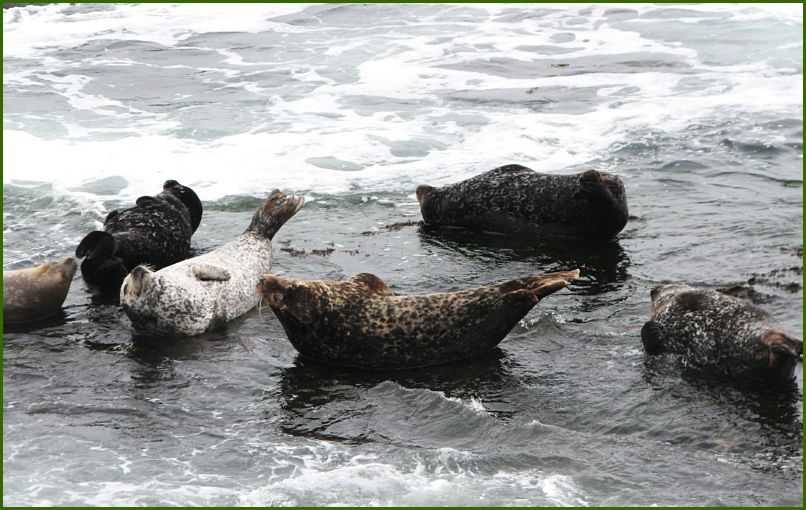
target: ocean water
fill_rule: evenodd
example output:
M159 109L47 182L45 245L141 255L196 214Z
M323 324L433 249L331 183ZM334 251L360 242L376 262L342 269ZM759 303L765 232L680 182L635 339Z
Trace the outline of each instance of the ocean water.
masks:
M297 356L269 308L257 309L220 332L189 339L136 339L115 297L93 294L76 275L62 315L35 326L5 329L3 340L3 504L10 505L802 505L803 366L790 387L767 390L725 384L670 357L649 358L642 353L639 330L649 314L649 288L677 280L705 286L742 285L793 334L803 337L802 5L550 5L62 4L3 9L3 268L25 267L71 254L84 234L101 226L105 213L160 190L162 181L173 178L195 189L205 204L205 215L192 243L198 254L238 236L265 194L273 188L306 195L307 204L275 237L275 273L299 277L340 279L362 271L378 274L399 294L458 290L528 274L580 267L580 280L536 306L497 349L477 359L414 371L367 372L323 365ZM592 168L616 173L625 183L632 218L616 243L604 246L569 241L513 239L490 234L385 225L420 220L414 190L418 184L446 185L509 162L560 175Z

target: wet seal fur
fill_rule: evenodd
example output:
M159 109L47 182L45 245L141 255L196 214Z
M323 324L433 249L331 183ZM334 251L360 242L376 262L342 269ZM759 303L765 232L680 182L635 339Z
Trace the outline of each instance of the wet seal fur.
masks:
M786 382L792 378L798 359L802 357L802 341L784 332L778 322L769 314L751 302L731 296L719 291L696 288L683 284L672 284L655 287L651 292L652 304L651 319L643 327L641 333L643 345L647 354L673 353L681 355L690 363L714 373L734 379L758 381L773 384Z
M220 328L256 306L260 300L254 289L260 275L270 270L272 259L272 239L280 227L297 212L304 202L303 198L274 190L256 211L247 230L233 241L207 253L175 264L155 272L144 266L138 266L126 277L121 288L120 301L134 328L141 333L160 336L189 336Z
M628 218L626 195L621 179L614 175L593 170L573 175L553 175L541 174L521 165L505 165L458 183L439 188L423 185L418 186L416 193L424 221L428 225L461 227L476 230L533 235L550 235L569 236L602 241L614 238L626 225Z
M543 298L565 287L579 275L579 269L569 271L524 277L502 283L458 292L409 296L395 296L384 282L374 274L360 273L344 281L302 280L263 275L257 288L276 315L294 347L303 355L333 364L380 370L422 367L476 356L496 347L518 322Z
M92 286L110 290L118 290L124 278L135 267L141 264L147 264L157 269L179 262L188 256L191 237L200 224L202 215L202 204L195 192L173 180L167 180L163 186L163 191L154 196L144 196L137 199L134 207L120 211L112 210L104 220L104 231L94 231L85 236L76 249L76 257L84 259L81 264L82 278Z
M68 292L78 265L74 259L69 257L57 262L48 262L32 268L3 271L3 323L24 323L47 318L57 314L61 309Z

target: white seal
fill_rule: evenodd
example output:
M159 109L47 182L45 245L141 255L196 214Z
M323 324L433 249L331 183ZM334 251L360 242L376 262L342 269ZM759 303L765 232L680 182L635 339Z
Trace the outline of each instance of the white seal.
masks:
M205 254L169 266L155 272L144 266L138 266L126 277L121 288L121 304L136 331L146 334L164 336L191 336L219 328L255 307L261 299L255 288L260 276L270 270L272 259L271 240L279 228L298 211L305 200L301 197L286 194L274 189L254 215L250 225L244 233L233 241Z

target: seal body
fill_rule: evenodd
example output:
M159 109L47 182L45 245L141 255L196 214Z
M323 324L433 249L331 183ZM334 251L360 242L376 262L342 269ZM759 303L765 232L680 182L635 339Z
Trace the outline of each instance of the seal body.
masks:
M144 266L137 266L124 280L120 294L123 309L138 332L157 336L191 336L222 327L231 320L245 313L257 305L260 299L254 289L259 277L270 269L272 257L271 240L279 228L300 209L303 203L302 197L288 196L275 189L255 213L250 225L244 233L233 241L207 253L172 265L155 272Z
M170 179L164 183L162 192L152 197L146 196L138 198L134 207L120 211L115 210L109 213L104 222L104 231L93 231L82 240L76 250L76 256L84 259L81 264L82 276L88 284L104 289L117 290L125 277L136 265L145 264L158 269L183 260L189 253L191 236L199 226L202 215L202 204L193 190Z
M316 280L298 280L263 275L257 289L277 316L293 346L302 354L328 363L372 369L401 369L426 366L472 357L494 348L540 299L566 286L580 274L578 270L532 276L459 292L410 296L395 296L384 282L372 274L362 273L341 282Z
M59 312L66 297L77 268L77 262L72 258L66 258L58 262L50 262L31 268L17 270L3 271L3 323L22 323L43 319L54 315Z
M506 165L458 183L439 188L423 185L419 186L416 193L425 223L438 226L448 226L515 234L570 236L595 240L607 240L615 237L627 224L628 210L623 182L617 176L592 170L572 175L552 175L542 174L520 165Z
M740 380L758 380L769 383L779 383L792 379L798 359L802 357L802 341L784 332L772 316L751 302L730 296L718 291L695 288L684 284L672 284L656 287L651 291L652 305L651 320L643 326L641 334L645 351L650 354L669 352L681 355L690 363L717 374Z

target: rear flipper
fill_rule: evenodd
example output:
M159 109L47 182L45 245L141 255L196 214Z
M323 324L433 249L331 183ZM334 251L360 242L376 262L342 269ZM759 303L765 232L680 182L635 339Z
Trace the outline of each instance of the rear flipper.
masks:
M294 195L287 195L276 189L269 194L269 195L262 206L255 213L251 223L246 232L253 231L264 237L272 239L281 226L294 215L302 206L305 198Z
M76 250L76 257L84 259L81 265L82 276L86 282L93 286L115 290L119 287L128 272L121 259L114 255L116 248L115 238L107 232L101 231L93 231L83 238Z
M646 353L652 355L663 353L662 332L660 325L654 321L649 321L642 327L641 334L642 342Z

